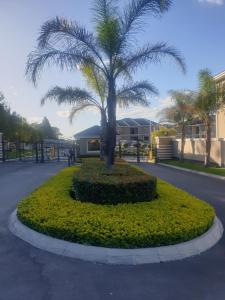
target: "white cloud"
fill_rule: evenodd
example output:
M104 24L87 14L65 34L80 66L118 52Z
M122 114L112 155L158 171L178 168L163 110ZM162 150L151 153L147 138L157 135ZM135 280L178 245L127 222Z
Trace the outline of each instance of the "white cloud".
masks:
M224 0L197 0L202 3L207 3L217 5L223 5L224 4Z
M15 97L16 97L20 94L19 93L15 86L11 85L9 88L10 92L11 95Z
M57 116L61 118L68 118L70 114L70 110L58 110L60 111L56 111ZM92 106L87 108L82 112L86 112L84 111L94 113L95 115L99 114L99 110L95 107L93 106L92 108Z
M132 118L145 118L153 120L158 120L158 115L159 113L162 109L172 105L173 103L170 97L165 97L167 98L160 99L157 103L153 105L153 104L149 107L136 106L128 109L118 109L117 116L118 119L123 118L131 117Z
M127 109L123 109L119 108L117 110L117 119L128 118L144 118L153 120L157 121L159 118L158 114L162 109L172 105L174 103L173 102L170 96L163 98L154 100L154 103L151 104L150 107L137 106L133 106ZM68 118L70 113L70 110L59 110L57 111L56 112L57 116L61 118ZM99 116L99 110L95 107L90 107L86 109L85 108L85 112L93 114L97 116Z
M68 118L70 113L70 111L68 110L60 110L56 112L57 116L61 117L62 118Z
M29 117L27 119L28 123L32 124L33 123L40 123L42 121L42 117L34 116Z

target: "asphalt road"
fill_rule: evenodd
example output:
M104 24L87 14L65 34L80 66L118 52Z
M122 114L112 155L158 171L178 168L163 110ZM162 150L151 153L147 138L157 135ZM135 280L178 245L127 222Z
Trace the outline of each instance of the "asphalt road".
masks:
M17 202L47 178L58 171L63 165L54 163L50 164L36 165L32 163L13 163L5 165L0 165L0 300L106 300L110 299L121 300L166 300L187 300L225 300L225 237L218 244L210 250L196 257L177 262L145 265L141 266L114 266L88 263L73 259L65 258L36 249L15 237L8 231L7 224L9 215L15 208ZM163 167L140 164L144 168L164 179L213 204L221 220L225 225L225 182Z

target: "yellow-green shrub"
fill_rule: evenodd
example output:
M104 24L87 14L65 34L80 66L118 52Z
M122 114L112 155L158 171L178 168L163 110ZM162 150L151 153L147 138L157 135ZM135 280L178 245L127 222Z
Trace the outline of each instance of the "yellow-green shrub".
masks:
M106 169L105 162L101 161L98 159L85 159L80 169L74 174L73 181L73 186L74 198L83 202L90 202L98 204L107 204L130 203L150 201L156 197L156 189L157 181L156 177L146 173L145 172L130 165L126 162L121 160L117 161L110 172Z
M21 222L35 230L57 238L79 243L110 247L127 248L148 247L174 244L192 239L204 233L211 225L215 215L214 210L210 205L172 186L161 180L158 180L158 199L148 202L131 204L105 205L100 205L89 203L82 203L71 198L70 194L73 174L78 170L78 167L71 167L63 170L57 174L19 203L17 213Z

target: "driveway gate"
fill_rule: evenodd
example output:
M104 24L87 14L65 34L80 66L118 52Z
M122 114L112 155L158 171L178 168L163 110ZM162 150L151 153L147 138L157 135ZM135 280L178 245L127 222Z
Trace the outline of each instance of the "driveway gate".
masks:
M68 161L68 159L72 161L76 159L76 150L74 142L69 140L48 140L46 139L42 141L34 142L8 141L3 138L0 141L0 161L4 161L3 162L12 160L29 161L34 161L37 163L49 162L54 161L61 161L63 160Z
M117 145L116 150L117 156L131 162L149 162L153 160L155 155L154 154L155 152L153 148L151 150L151 145L142 142L136 141L138 142L130 143L125 143L127 142L120 143Z

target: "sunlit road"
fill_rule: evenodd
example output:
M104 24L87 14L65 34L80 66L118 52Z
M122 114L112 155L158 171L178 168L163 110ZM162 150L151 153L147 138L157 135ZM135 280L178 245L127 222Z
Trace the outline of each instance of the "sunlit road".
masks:
M55 163L39 165L31 163L13 163L9 164L0 164L0 300L105 300L109 299L122 300L158 300L162 299L175 300L225 300L225 237L215 247L199 256L181 261L170 263L153 264L140 266L115 266L95 264L62 257L39 250L13 236L8 230L7 225L9 215L15 208L18 201L43 182L47 178L57 172L64 165ZM150 166L143 163L141 166L164 179L213 204L221 220L225 225L225 182L162 167L158 166Z

